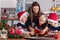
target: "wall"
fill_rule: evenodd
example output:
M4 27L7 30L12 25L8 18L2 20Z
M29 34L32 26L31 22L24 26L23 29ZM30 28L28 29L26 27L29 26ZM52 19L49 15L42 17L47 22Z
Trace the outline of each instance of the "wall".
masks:
M41 10L44 12L50 12L50 9L53 5L53 0L37 0L39 3L41 7Z
M50 9L50 7L53 5L52 0L26 0L26 4L32 4L32 2L36 1L39 2L40 5L41 6L41 9L43 12L50 12L49 8ZM1 5L0 8L16 8L16 3L18 2L16 0L0 0L0 4ZM11 22L9 21L9 24L11 24ZM14 23L18 23L16 21ZM30 5L29 5L30 6ZM26 8L27 8L27 7ZM0 10L1 11L1 10ZM1 14L1 13L0 14ZM1 16L1 15L0 15Z
M49 10L52 5L53 7L53 3L52 0L26 0L26 4L27 2L28 4L34 2L35 1L39 2L40 6L41 6L41 10L44 11L51 11ZM0 7L5 8L16 8L16 6L17 0L1 0L1 4L2 6Z
M27 4L31 4L32 2L36 1L40 4L41 8L42 11L45 12L50 12L50 9L53 5L53 1L51 0L27 0L26 2ZM26 8L27 8L27 7L26 6Z
M0 21L1 19L1 0L0 1Z
M16 8L16 5L17 1L15 0L1 0L1 4L2 6L0 7L5 8Z

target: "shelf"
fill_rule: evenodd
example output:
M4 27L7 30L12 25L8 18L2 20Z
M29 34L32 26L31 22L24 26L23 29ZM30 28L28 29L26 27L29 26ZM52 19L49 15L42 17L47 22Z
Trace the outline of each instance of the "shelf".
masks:
M18 20L18 18L9 18L6 20Z
M26 4L32 4L32 2L26 2Z

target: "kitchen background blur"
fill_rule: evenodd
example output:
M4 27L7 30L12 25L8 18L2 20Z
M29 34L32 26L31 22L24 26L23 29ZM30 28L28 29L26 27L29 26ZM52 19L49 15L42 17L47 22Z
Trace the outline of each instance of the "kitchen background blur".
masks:
M52 12L56 12L58 15L59 18L60 16L59 17L60 13L60 10L59 6L60 8L60 0L20 0L20 2L19 2L16 0L0 0L0 19L1 21L1 16L5 15L7 17L7 21L10 26L13 26L18 23L17 16L17 12L23 10L28 10L30 7L32 3L32 2L36 1L40 4L41 8L42 11L48 15L48 13ZM59 8L59 9L59 10L54 10L54 11L50 9L54 7ZM5 10L5 14L4 12ZM19 5L18 6L18 4L19 4Z

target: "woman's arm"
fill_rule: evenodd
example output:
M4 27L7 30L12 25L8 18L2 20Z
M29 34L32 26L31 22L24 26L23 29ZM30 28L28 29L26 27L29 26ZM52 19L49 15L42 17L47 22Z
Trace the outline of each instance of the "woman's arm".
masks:
M34 35L35 33L35 32L34 28L29 25L30 35Z

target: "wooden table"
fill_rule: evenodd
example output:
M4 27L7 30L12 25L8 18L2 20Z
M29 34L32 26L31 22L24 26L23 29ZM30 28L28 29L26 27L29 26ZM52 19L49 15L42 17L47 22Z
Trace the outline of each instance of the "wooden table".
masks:
M0 38L0 40L25 40L27 39L23 39L15 38L7 38L9 39Z
M56 40L54 38L50 37L28 37L23 39L17 38L11 38L3 39L5 38L0 38L0 40Z
M50 37L29 37L24 39L33 40L56 40L54 38Z

